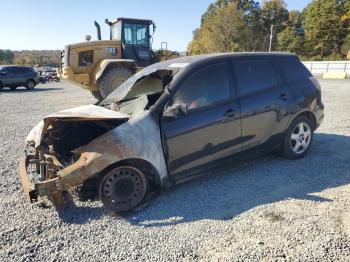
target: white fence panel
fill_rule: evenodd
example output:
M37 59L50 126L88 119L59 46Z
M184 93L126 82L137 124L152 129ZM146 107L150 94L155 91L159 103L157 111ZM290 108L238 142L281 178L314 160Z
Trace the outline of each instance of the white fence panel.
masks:
M350 74L350 61L309 61L307 62L303 62L304 64L309 70L312 74L316 75L320 75L327 72L346 72L349 78Z

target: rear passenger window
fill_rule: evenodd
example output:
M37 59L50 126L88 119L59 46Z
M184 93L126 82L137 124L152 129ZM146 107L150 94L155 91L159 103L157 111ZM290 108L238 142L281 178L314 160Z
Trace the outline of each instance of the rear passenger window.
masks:
M271 65L268 61L260 60L248 61L234 61L233 64L238 91L240 97L246 96L260 91L265 90L277 85L278 83L276 76L276 74Z
M18 67L14 67L13 69L12 67L12 72L18 74L24 73L23 72L22 68Z
M274 59L273 62L277 69L282 75L282 76L286 82L291 82L311 77L311 74L305 66L296 58L294 59Z
M24 73L33 73L34 70L31 68L23 68Z
M173 99L173 104L185 104L189 110L199 108L222 101L229 99L231 97L230 86L230 72L228 68L226 63L219 63L221 64L210 65L203 68L193 73L183 84L175 95Z

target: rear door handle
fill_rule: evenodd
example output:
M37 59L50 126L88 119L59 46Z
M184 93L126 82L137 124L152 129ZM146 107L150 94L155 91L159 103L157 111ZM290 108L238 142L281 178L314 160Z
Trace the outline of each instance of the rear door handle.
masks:
M223 119L222 117L219 121L218 119L218 123L225 123L229 122L233 120L235 116L235 112L237 112L233 109L228 109L223 115Z
M281 94L279 97L279 99L283 101L287 101L288 100L288 96L285 94Z
M235 110L233 109L229 109L225 112L224 116L227 118L233 118L235 115Z

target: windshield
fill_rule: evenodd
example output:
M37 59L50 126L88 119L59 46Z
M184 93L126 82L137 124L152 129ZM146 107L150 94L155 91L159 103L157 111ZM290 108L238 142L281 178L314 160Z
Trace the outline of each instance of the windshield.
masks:
M165 86L166 86L171 82L172 78L178 70L177 68L167 69L163 69L148 67L139 72L132 76L122 84L102 101L99 105L107 105L139 97L143 95L147 95L162 92Z
M146 68L130 78L109 95L106 99L102 101L99 105L114 111L119 111L128 115L132 115L148 109L157 101L162 94L164 90L172 81L174 76L178 71L177 69L166 69Z
M149 36L149 26L145 24L124 23L124 43L130 45L135 45L144 46L148 47L150 45Z

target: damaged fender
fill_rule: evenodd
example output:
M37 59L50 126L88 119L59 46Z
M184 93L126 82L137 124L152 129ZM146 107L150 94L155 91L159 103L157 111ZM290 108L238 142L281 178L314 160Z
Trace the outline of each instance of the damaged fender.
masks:
M126 122L109 132L97 138L87 145L79 148L74 151L76 153L83 153L87 152L99 155L90 163L88 170L87 168L76 170L73 176L78 178L78 180L71 178L66 171L69 167L61 171L58 176L65 177L66 181L75 181L75 186L78 181L86 180L87 176L93 175L102 171L109 166L123 160L132 159L141 159L151 163L157 171L162 186L166 182L167 176L167 170L162 145L159 126L151 116L149 111L144 111L137 116L133 117L127 122Z
M106 168L123 160L132 159L141 159L151 164L157 172L162 187L167 180L167 169L164 157L159 126L157 122L153 119L149 111L144 111L131 117L128 122L125 118L130 116L104 109L100 110L95 110L101 108L94 106L84 106L74 112L68 110L57 113L46 118L41 122L31 131L26 140L27 143L34 143L36 148L39 148L45 136L45 132L55 120L66 121L98 119L123 119L126 121L108 132L94 139L86 145L80 147L72 151L75 155L80 156L78 160L58 171L54 177L50 177L43 181L36 182L32 186L26 172L27 159L21 159L20 174L24 190L27 196L31 201L35 201L36 196L49 196L57 207L63 204L62 192L71 188L81 185L83 182L105 170ZM88 114L93 111L94 114Z

